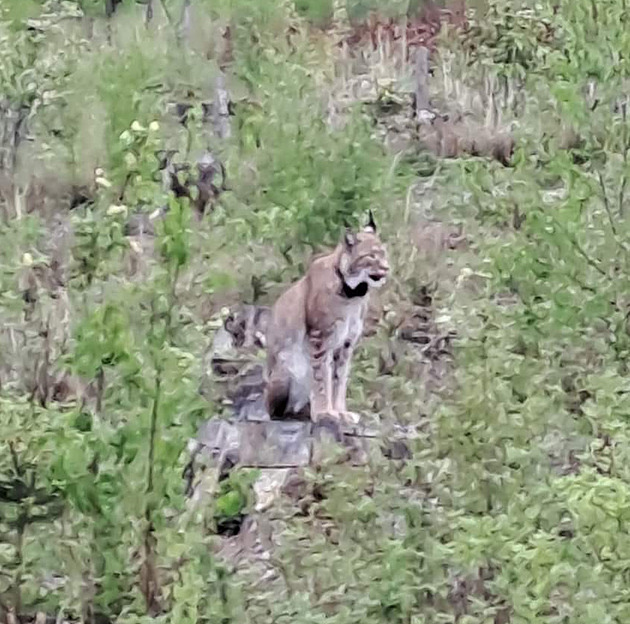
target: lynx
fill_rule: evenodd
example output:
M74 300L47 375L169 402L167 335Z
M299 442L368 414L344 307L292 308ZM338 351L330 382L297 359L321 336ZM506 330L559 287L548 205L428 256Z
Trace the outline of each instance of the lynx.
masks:
M346 394L351 361L354 349L361 336L370 290L383 286L389 273L389 267L386 250L378 236L371 211L368 223L362 231L354 233L347 229L341 242L332 252L314 259L305 275L282 294L272 308L267 335L267 368L266 405L272 420L293 417L310 418L317 422L324 419L333 419L337 422L358 422L358 417L346 410Z

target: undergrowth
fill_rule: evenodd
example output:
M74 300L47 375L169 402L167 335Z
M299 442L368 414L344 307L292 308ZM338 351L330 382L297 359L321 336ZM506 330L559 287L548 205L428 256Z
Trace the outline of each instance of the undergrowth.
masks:
M411 3L325 2L122 1L108 17L108 2L4 2L0 27L0 449L0 622L30 621L38 612L61 621L110 622L296 622L625 623L630 615L629 569L630 477L628 470L628 156L630 141L627 113L628 9L624 0L527 3L493 0L468 9L467 23L443 32L432 55L431 99L495 129L500 116L517 142L509 167L476 155L434 159L437 165L418 177L419 150L407 107L413 62L397 56L403 45L361 41L348 53L349 34L375 8L394 20L419 19ZM328 464L305 471L311 498L277 501L271 514L276 529L268 578L218 558L222 525L254 513L251 488L257 473L235 472L203 504L187 502L182 475L198 424L216 412L221 395L201 396L202 358L222 306L247 299L270 303L283 286L301 274L313 251L336 243L346 222L357 224L372 207L392 257L393 272L372 337L365 338L354 363L351 401L364 412L377 412L384 429L398 423L417 425L412 458L403 463L374 456L366 468ZM161 150L178 150L174 161L182 166L210 153L226 167L227 179L202 218L194 207L199 190L175 194L160 171ZM422 236L432 222L461 224L466 245L431 255ZM232 99L229 136L217 137L209 114L221 75ZM421 315L430 335L420 344L403 340L404 330ZM382 96L384 81L396 105L375 117L364 104ZM146 238L129 233L130 219L149 218L154 229ZM394 152L381 140L387 132L401 138ZM185 119L174 114L178 104L190 105Z

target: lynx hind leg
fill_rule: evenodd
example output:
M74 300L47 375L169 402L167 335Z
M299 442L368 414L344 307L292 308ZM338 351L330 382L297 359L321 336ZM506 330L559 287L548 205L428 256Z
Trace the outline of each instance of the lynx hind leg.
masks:
M275 369L269 378L266 388L266 407L269 415L272 420L279 420L293 418L300 420L306 420L310 419L310 404L307 398L303 399L303 392L299 386L298 381L284 368L280 367Z
M290 412L291 416L298 420L304 420L309 421L311 418L310 400L307 403L300 407L296 406L295 412Z
M265 391L265 402L268 414L272 420L285 419L289 403L290 391L290 379L288 375L276 368L269 376Z

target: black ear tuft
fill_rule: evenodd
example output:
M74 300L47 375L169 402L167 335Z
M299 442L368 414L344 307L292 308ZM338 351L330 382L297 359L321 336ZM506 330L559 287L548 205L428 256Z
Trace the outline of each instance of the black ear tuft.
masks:
M365 228L367 231L371 231L370 230L374 233L376 233L377 228L375 223L373 214L371 209L370 208L368 218L368 222Z

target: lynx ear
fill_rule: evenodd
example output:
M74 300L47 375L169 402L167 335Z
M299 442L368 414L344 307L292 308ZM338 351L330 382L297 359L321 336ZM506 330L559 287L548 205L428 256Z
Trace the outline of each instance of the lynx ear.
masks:
M367 233L368 232L376 233L377 228L374 219L373 214L371 208L369 211L368 218L368 222L364 229Z
M349 227L346 227L346 229L344 235L344 242L345 246L347 249L351 249L356 243L356 237Z

